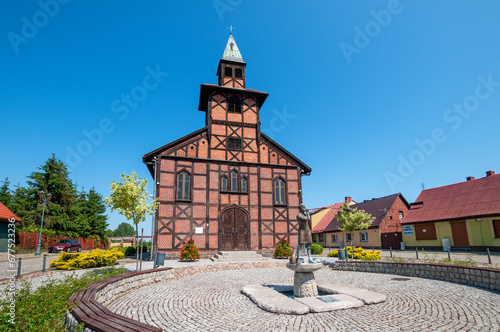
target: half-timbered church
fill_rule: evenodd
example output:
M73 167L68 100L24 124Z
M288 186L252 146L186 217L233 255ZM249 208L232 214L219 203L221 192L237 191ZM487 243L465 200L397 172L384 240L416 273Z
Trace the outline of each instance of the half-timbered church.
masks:
M159 251L171 253L180 250L187 239L192 238L201 251L209 252L222 251L271 251L281 239L288 239L292 245L297 245L297 226L296 217L301 199L301 176L310 174L311 168L260 131L259 114L269 93L246 88L246 65L231 33L217 70L218 84L201 84L198 110L206 113L205 127L144 155L143 160L157 183L156 194L160 203L156 216L155 243Z

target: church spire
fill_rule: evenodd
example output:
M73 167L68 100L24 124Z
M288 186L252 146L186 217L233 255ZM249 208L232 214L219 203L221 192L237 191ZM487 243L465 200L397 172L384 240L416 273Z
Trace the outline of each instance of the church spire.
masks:
M225 60L240 62L244 63L244 61L240 52L237 46L233 36L232 33L232 25L230 34L222 59Z

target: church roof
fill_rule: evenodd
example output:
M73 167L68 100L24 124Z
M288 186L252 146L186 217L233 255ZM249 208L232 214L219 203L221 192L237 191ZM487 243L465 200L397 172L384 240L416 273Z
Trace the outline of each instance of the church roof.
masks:
M260 91L251 89L247 89L235 88L226 86L222 86L214 84L201 84L200 88L200 92L199 105L198 107L199 111L207 111L208 107L208 103L206 102L208 98L212 91L227 92L237 94L244 94L254 96L256 97L260 108L263 105L269 94L265 92Z
M240 52L237 46L233 36L232 33L230 35L224 51L222 59L232 61L245 63Z

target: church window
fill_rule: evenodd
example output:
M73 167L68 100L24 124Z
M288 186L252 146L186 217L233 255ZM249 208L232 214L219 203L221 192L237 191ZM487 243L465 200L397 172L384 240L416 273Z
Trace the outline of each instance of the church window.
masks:
M242 78L243 76L243 72L241 68L235 68L235 77L238 78Z
M190 198L190 175L185 171L181 171L183 172L178 173L177 178L177 196L176 196L178 200L189 200Z
M246 178L242 178L241 183L241 191L243 192L247 192L247 180Z
M232 150L242 150L242 142L241 138L237 138L229 137L227 139L227 149Z
M241 113L242 109L242 103L240 98L234 95L230 97L227 102L227 108L228 112L232 112Z
M221 179L221 191L227 191L227 177L225 176L224 175Z
M275 204L278 205L282 205L286 204L285 197L285 181L282 180L282 179L278 179L274 181L275 197Z
M227 76L232 77L232 67L225 67L225 74L226 78Z
M236 171L232 171L231 174L231 191L235 192L238 191L238 173Z

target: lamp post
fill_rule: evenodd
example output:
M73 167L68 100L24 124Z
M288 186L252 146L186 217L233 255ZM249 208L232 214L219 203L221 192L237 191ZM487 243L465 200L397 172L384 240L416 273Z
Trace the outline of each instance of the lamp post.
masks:
M121 224L122 226L122 245L120 246L124 247L124 232L125 224L127 223L123 223Z
M52 196L50 193L45 194L43 191L40 191L39 194L40 199L44 200L43 201L43 207L41 224L40 233L39 237L36 251L35 255L41 255L41 249L42 233L44 217L44 212L47 201L51 201L50 200Z

